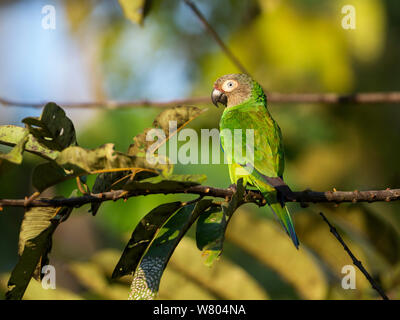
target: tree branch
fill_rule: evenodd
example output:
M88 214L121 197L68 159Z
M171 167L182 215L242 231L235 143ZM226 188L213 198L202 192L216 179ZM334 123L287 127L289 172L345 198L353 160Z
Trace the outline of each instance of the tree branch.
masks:
M63 206L70 207L78 207L90 203L97 203L114 200L127 199L131 197L144 195L157 194L195 194L203 197L208 196L219 198L230 198L233 193L232 189L217 188L200 185L195 186L166 191L165 189L143 190L131 191L119 190L95 194L90 194L77 197L53 199L43 198L34 199L28 202L24 199L0 199L0 207L59 207ZM308 190L297 192L289 192L283 195L283 201L288 202L309 203L327 203L362 202L393 201L400 200L400 189L388 189L384 190L358 191L332 191L320 192ZM264 200L260 192L253 190L246 190L245 201L247 203L254 202L261 205L265 204Z
M400 92L382 92L362 93L342 95L334 93L268 93L266 89L268 101L274 103L293 103L297 104L302 103L345 104L387 104L400 103ZM160 101L145 100L119 101L105 101L85 102L71 103L72 102L57 103L65 108L109 109L119 109L141 107L155 107L162 108L186 104L211 104L211 100L209 96L179 99L164 102ZM251 75L243 65L236 57L231 50L227 47L213 27L209 23L194 3L190 0L184 0L185 4L189 7L198 18L222 50L235 66L242 72ZM48 102L28 102L16 101L0 97L0 104L6 107L14 106L19 107L41 108Z
M321 211L320 214L323 219L328 225L330 229L330 231L336 238L341 244L352 260L354 265L361 271L370 283L373 288L374 289L375 289L384 300L389 300L389 299L383 290L374 280L367 271L362 264L362 262L356 258L337 231L335 227L333 227L325 216Z
M273 103L299 104L303 103L314 104L335 104L339 105L344 104L391 104L400 103L400 92L376 92L372 93L363 93L344 95L333 93L267 93L268 102ZM64 108L93 109L126 109L142 107L147 107L166 108L179 105L211 104L211 100L209 96L204 97L200 97L179 99L167 101L138 100L126 101L113 101L81 102L74 103L70 102L63 102L57 103ZM6 99L0 97L0 104L6 107L17 107L42 108L48 102L25 102Z
M73 108L96 109L125 109L139 107L152 107L165 108L185 104L211 103L210 97L199 97L197 98L192 98L178 99L164 102L160 101L143 100L123 101L114 101L110 100L106 101L84 102L79 102L75 103L66 101L57 103L64 108ZM17 107L42 108L49 101L43 102L28 102L16 101L0 97L0 103L5 107L10 107L12 106Z

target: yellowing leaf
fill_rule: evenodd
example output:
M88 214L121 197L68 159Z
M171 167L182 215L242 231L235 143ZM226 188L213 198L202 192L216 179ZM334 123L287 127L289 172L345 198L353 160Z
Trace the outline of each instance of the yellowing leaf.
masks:
M82 300L83 298L76 294L70 291L59 286L56 287L56 290L47 290L43 288L41 283L33 280L31 280L28 286L24 295L24 300ZM7 287L7 279L9 278L9 274L0 274L0 291Z
M78 176L106 172L112 172L132 170L136 169L141 170L148 170L157 173L168 175L171 169L170 165L166 164L150 164L145 157L132 156L119 152L115 152L113 144L107 144L95 149L86 149L76 146L69 147L63 150L55 160L55 162L50 162L39 165L34 170L32 178L34 185L40 192L53 185Z
M6 154L0 153L0 159L3 159L15 164L21 164L23 159L23 156L24 148L28 140L28 132L26 132L24 136L22 138L9 153Z
M27 142L24 147L25 151L38 155L46 159L55 159L58 154L58 151L52 150L39 143L37 139L29 133L28 129L22 127L11 125L6 125L4 126L0 126L0 144L11 146L15 146L23 139L26 134L28 134Z
M64 216L69 214L72 209L67 208L35 207L26 211L21 227L19 245L19 253L20 257L18 262L11 274L8 284L8 291L6 295L6 299L21 299L33 275L40 279L41 267L48 263L47 255L51 248L52 240L52 236L54 232L61 220L61 212Z
M207 110L191 106L176 106L178 107L169 108L160 113L153 122L153 127L145 129L144 132L134 137L134 142L129 149L128 154L133 155L148 152L155 152L160 146L164 144L173 136L193 120ZM146 136L151 129L161 129L165 136L165 139L157 140L156 142L152 141L147 141ZM171 126L175 121L176 127Z
M119 0L119 2L123 10L125 16L133 22L142 25L145 17L147 14L149 10L151 2L151 0Z

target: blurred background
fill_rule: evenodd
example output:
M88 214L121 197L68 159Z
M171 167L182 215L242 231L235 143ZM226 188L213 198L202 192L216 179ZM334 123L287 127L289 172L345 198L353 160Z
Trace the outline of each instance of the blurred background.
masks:
M221 75L238 71L222 52L187 6L180 0L154 0L142 27L124 18L122 10L117 0L4 1L0 2L0 97L21 102L55 101L63 108L63 102L148 99L160 101L209 95L214 81ZM343 266L353 264L318 214L321 210L338 229L354 253L393 299L400 298L400 203L388 203L325 205L315 204L303 209L297 204L289 204L301 244L300 251L296 250L267 209L247 204L236 212L228 228L222 258L211 268L206 267L191 230L177 248L162 278L159 297L163 299L376 299L377 295L361 273L357 271L356 290L344 290L341 286ZM257 0L196 0L197 6L252 75L270 92L332 92L343 93L399 90L400 70L399 58L400 2L393 0ZM285 180L293 190L369 190L400 187L399 157L400 127L400 109L398 105L357 105L279 104L269 104L270 111L282 129L286 155ZM156 205L184 197L158 195L133 198L126 202L105 203L95 218L88 211L88 205L76 211L55 232L50 261L56 268L57 290L44 290L32 279L24 299L127 299L130 277L111 282L110 275L131 233L140 219ZM67 115L74 121L80 146L91 148L110 142L115 144L117 150L126 151L134 136L150 125L161 109L143 108L111 110L66 109ZM0 294L3 299L9 273L17 261L18 233L23 214L23 209L4 208L0 215ZM21 198L34 192L30 180L33 167L43 160L25 153L23 165L3 164L0 168L0 198ZM174 168L176 173L205 173L208 177L206 184L226 188L230 183L226 165L178 165ZM0 106L0 125L10 124L21 125L23 117L40 115L41 109ZM210 110L189 124L194 129L217 128L222 110L208 106ZM343 30L341 8L348 3L356 8L356 30ZM42 29L42 7L50 4L56 8L56 30ZM66 182L48 191L48 195L69 195L76 186L74 182Z

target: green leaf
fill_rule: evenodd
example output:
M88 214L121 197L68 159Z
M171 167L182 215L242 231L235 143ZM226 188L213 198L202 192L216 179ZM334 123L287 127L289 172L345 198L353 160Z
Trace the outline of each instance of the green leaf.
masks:
M52 150L40 144L36 138L29 133L28 129L21 127L10 125L6 125L4 126L0 126L0 144L14 147L24 138L27 133L28 135L27 141L24 147L25 151L35 154L49 160L56 158L59 153L60 152Z
M199 249L203 251L203 255L206 257L205 261L205 265L211 267L215 260L219 258L222 252L226 229L230 219L235 211L242 203L245 188L244 188L242 179L240 179L237 184L237 189L227 206L223 206L213 207L209 209L200 216L197 222L196 229L196 242Z
M121 189L125 183L130 180L138 181L152 177L158 174L154 172L144 171L137 172L133 171L120 171L118 172L110 172L102 173L97 176L94 184L92 188L92 193L100 193L109 191L112 189L116 190ZM91 207L90 211L94 217L102 203L91 203Z
M73 176L66 174L64 170L55 163L53 162L48 162L46 163L40 164L34 168L32 175L32 183L35 188L40 192L44 191L46 189L51 186L62 182L72 178Z
M137 24L142 25L145 18L149 11L152 0L119 0L119 2L123 10L125 16L133 22Z
M24 148L27 142L28 138L28 132L26 132L24 136L21 139L9 153L5 154L4 154L0 152L0 158L15 164L21 164L23 159L23 156Z
M206 258L205 265L210 266L213 264L214 260L218 258L221 255L225 233L226 228L228 223L228 219L222 207L215 207L209 209L200 216L197 222L196 229L196 240L197 246L203 253Z
M139 264L141 258L149 246L152 240L159 229L182 205L181 201L172 203L162 204L149 212L138 224L132 234L131 238L126 246L120 259L112 274L112 278L118 278L134 272Z
M55 103L47 103L44 108L40 118L29 117L22 120L22 122L26 124L30 133L43 145L52 150L56 150L61 151L69 146L77 144L75 130L72 122L66 115L64 110Z
M131 156L115 151L113 144L106 144L101 147L92 150L86 149L76 146L69 147L63 150L55 160L55 162L51 162L39 165L34 170L32 179L35 186L40 192L51 186L64 181L78 176L103 172L124 171L136 169L144 169L163 174L168 175L170 171L170 166L160 164L152 165L144 157ZM51 174L45 174L48 169Z
M147 182L155 184L155 183L159 183L163 181L168 181L169 182L173 181L175 182L192 183L196 185L200 184L206 181L207 177L205 174L173 174L168 176L167 180L164 177L160 176L152 177L142 180L142 183Z
M41 268L48 263L48 259L47 255L51 248L52 241L51 239L54 232L63 217L68 216L73 208L65 208L35 207L26 211L21 227L19 245L19 260L12 272L8 284L8 291L5 298L13 300L16 299L22 299L24 293L29 283L32 276L40 279Z
M97 176L94 184L92 188L92 192L95 193L101 193L105 192L110 191L113 184L120 180L130 175L131 171L120 171L118 172L110 172L102 173ZM94 217L97 213L101 205L101 203L91 203L89 213L90 211ZM123 182L126 183L126 180L124 179ZM117 185L115 189L119 189Z
M212 200L201 200L196 205L192 204L186 206L182 208L169 219L157 234L150 246L141 260L139 265L135 271L130 293L128 299L135 300L147 300L154 299L158 292L160 281L164 270L174 250L184 235L200 214L209 208L212 204Z
M141 181L130 181L126 183L123 187L123 189L128 191L147 190L150 192L156 190L161 193L164 192L177 191L188 188L193 186L198 185L205 181L206 177L205 175L170 175L167 179L161 176L158 176L145 179Z

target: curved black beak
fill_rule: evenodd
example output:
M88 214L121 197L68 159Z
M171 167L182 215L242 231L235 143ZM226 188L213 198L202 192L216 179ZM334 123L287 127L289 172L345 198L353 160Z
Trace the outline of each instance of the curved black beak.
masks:
M221 91L217 89L213 89L211 96L211 99L213 103L216 107L218 107L218 103L220 103L224 105L225 107L227 104L227 96Z

